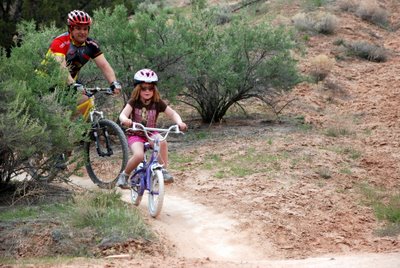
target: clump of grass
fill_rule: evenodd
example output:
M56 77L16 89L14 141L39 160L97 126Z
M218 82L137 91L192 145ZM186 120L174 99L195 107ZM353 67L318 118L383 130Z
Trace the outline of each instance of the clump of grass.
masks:
M318 168L316 172L321 178L326 179L330 179L332 177L332 173L331 172L328 168L324 167L320 167L322 168Z
M325 55L321 54L311 59L310 64L311 62L311 67L310 74L314 79L317 82L324 80L329 74L334 66L335 62L333 59L331 59Z
M322 6L328 3L330 1L328 0L304 0L303 3L304 8L311 10L313 10Z
M305 117L303 115L299 115L292 119L297 127L302 131L306 132L312 130L313 126L310 123L306 122Z
M223 25L230 22L232 19L232 14L230 10L228 8L224 7L221 7L217 9L217 13L216 16L215 21L217 25Z
M352 134L352 132L346 128L345 127L341 127L337 126L335 127L330 127L326 129L325 134L326 136L330 137L334 137L347 136Z
M335 78L326 78L321 85L322 86L321 89L323 89L327 94L327 100L332 100L333 102L335 98L341 98L343 99L347 97L349 95L348 94L345 89L345 88L342 83L342 82Z
M55 244L44 243L42 248L38 254L43 254L46 256L57 256L61 253L65 255L76 256L92 256L98 248L96 245L101 241L110 241L110 243L117 243L124 242L130 239L147 240L154 238L154 235L142 219L138 210L129 206L129 205L121 200L121 196L114 191L110 192L99 192L101 191L76 195L72 200L50 200L50 203L42 203L38 205L24 206L16 206L11 209L0 211L0 221L9 222L7 221L16 222L22 221L22 225L19 224L15 225L15 233L16 239L7 241L4 245L7 249L4 256L17 256L20 249L26 248L25 242L30 240L34 237L51 235L51 239L58 242ZM39 246L32 245L32 250L36 250Z
M315 30L319 33L328 35L330 34L334 34L336 31L338 27L339 22L336 16L332 14L324 12L321 12L316 15L316 22L314 26Z
M338 0L337 4L340 10L355 13L355 15L366 21L370 22L381 27L387 27L389 23L389 12L384 9L380 7L378 2L374 0L364 0L360 1L354 0Z
M387 11L380 7L378 3L374 0L363 0L365 1L360 1L358 6L355 12L357 16L358 16L362 19L373 23L380 26L384 27L388 25L388 18L389 16Z
M346 45L347 48L349 53L364 59L375 62L383 62L387 61L388 57L388 53L386 49L377 45L363 41L355 41L357 42L353 42Z
M201 130L199 131L187 132L189 133L185 134L185 140L193 141L197 141L204 140L210 138L210 133L206 131Z
M295 28L301 31L313 33L328 34L333 34L337 30L338 26L338 20L336 16L329 13L323 12L319 12L315 13L298 13L292 18Z
M390 197L388 202L386 204L384 203L378 202L375 206L375 212L378 218L378 219L385 220L390 221L388 222L396 223L400 224L400 194L397 194Z
M41 218L44 215L52 215L55 217L68 211L70 206L68 204L60 203L56 203L52 204L47 204L26 206L20 207L18 206L11 209L0 212L0 221L20 220L33 219Z
M72 207L70 218L72 225L78 228L94 228L102 237L118 237L122 241L128 238L141 238L150 239L153 235L144 222L139 213L136 209L133 209L126 203L121 200L121 194L114 191L109 192L95 191L97 192L88 193L76 197L73 208Z
M350 158L354 160L359 159L361 156L361 152L352 148L345 148L343 151L347 156L348 154Z
M358 4L359 4L357 0L338 0L337 3L338 6L340 10L345 11L351 12L355 12L357 10Z
M376 217L380 220L386 221L388 223L386 227L380 230L378 230L378 234L383 235L396 235L400 233L400 193L390 193L386 190L380 190L373 188L367 184L363 184L360 188L365 198L364 202L373 208L375 212Z

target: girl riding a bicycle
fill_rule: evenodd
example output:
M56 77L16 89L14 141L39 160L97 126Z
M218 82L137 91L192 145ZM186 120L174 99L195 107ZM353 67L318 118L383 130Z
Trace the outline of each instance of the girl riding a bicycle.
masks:
M141 69L134 76L134 87L131 96L119 117L121 124L127 127L131 127L133 122L140 123L147 127L154 127L155 129L159 113L163 112L178 125L181 131L187 130L187 126L182 120L179 114L164 102L161 98L157 87L158 77L156 73L150 69ZM130 188L127 182L127 178L144 158L144 143L149 141L143 133L139 131L134 133L127 133L128 144L134 155L129 160L125 169L119 176L117 184L120 188L126 189ZM160 157L159 161L163 166L164 183L173 183L173 177L167 172L168 162L168 146L166 141L160 142ZM158 132L153 132L152 135L158 135Z

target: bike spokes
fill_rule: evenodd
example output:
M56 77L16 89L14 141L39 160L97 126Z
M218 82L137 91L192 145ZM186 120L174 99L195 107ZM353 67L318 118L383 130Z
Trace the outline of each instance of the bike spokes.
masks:
M117 124L112 121L105 119L98 121L99 127L94 130L96 130L92 134L93 139L85 144L86 158L86 166L89 176L95 184L102 188L113 188L120 172L124 169L128 158L129 151L126 139L124 134Z
M152 217L156 217L160 214L163 203L164 197L164 181L163 176L161 170L157 169L159 170L154 170L153 174L152 172L151 184L149 192L148 201L149 202L148 206L149 212Z

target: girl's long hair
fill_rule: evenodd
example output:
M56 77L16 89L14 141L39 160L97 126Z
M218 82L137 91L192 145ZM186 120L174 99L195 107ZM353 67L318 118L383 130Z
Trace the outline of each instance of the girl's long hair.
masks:
M141 83L137 85L136 85L131 94L131 96L130 98L134 101L136 101L140 99L140 92L142 88L142 83ZM153 96L152 97L152 102L159 102L160 100L160 94L156 85L154 84Z

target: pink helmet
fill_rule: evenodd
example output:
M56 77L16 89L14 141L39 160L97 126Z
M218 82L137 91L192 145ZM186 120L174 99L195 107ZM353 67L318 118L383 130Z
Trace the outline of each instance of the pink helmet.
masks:
M137 84L144 83L152 83L156 84L158 81L158 77L156 73L150 69L142 69L135 73L134 78L134 85L136 86Z
M85 25L90 26L92 22L92 20L91 18L86 12L78 10L74 10L70 12L69 11L67 22L68 26Z

